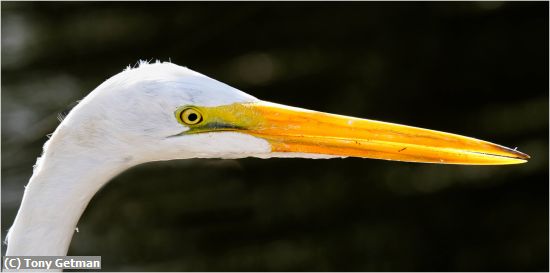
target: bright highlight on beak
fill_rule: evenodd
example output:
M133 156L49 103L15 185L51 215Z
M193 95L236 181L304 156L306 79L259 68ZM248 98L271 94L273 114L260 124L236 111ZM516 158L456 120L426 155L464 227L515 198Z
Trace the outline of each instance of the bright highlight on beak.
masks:
M221 131L235 131L252 135L267 140L271 145L273 152L293 152L381 159L414 162L478 165L493 165L525 163L529 156L521 152L488 142L464 136L408 126L313 111L265 102L236 104L214 107L203 107L198 110L203 112L205 121L197 127L192 128L187 132L194 133Z

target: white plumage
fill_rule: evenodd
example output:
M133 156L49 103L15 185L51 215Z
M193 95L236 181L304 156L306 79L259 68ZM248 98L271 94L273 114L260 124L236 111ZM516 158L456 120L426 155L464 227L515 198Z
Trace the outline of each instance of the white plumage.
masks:
M8 246L6 255L42 256L61 256L66 254L78 220L93 195L114 176L130 167L146 162L164 160L195 158L289 157L324 158L352 156L420 162L459 164L506 164L523 163L529 157L520 152L480 140L424 129L328 114L264 102L234 88L186 68L169 63L142 63L138 68L126 70L105 81L81 101L60 124L44 147L43 155L37 160L32 177L26 188L20 209L6 239ZM196 125L187 125L178 118L177 110L187 106L197 107L206 120Z
M229 86L186 68L169 63L143 63L138 68L125 70L104 82L81 101L60 124L44 147L43 155L37 160L32 178L26 188L20 210L6 238L8 244L7 255L39 256L44 255L65 255L78 220L90 199L109 179L128 168L144 162L199 157L237 158L269 153L269 146L266 141L249 135L231 132L192 135L181 138L166 138L182 132L182 125L175 121L173 111L179 106L187 104L213 106L242 102L254 102L258 99Z

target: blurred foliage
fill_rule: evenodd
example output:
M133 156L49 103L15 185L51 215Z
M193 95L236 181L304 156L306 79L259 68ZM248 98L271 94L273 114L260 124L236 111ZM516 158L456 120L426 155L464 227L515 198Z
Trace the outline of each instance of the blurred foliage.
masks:
M82 217L68 255L102 255L104 269L110 271L444 271L548 271L548 177L548 2L355 3L182 3L138 3L2 2L2 116L2 236L12 223L34 163L45 140L58 124L56 116L107 78L139 60L172 60L266 100L324 111L359 116L458 133L514 147L533 156L527 165L478 167L415 164L358 159L310 160L296 159L190 160L144 164L119 175L97 194Z

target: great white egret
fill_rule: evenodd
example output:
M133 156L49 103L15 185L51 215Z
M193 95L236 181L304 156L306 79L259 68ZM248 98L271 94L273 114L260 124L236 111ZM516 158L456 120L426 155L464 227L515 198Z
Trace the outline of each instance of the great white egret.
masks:
M313 111L266 102L194 71L171 63L145 63L136 68L126 70L105 81L81 101L60 124L44 146L43 155L37 160L32 177L26 188L19 211L7 236L7 256L61 256L66 254L78 220L94 194L113 177L128 168L145 162L178 159L198 158L289 157L311 158L358 157L429 163L490 165L525 163L529 156L516 150L472 138L437 131Z

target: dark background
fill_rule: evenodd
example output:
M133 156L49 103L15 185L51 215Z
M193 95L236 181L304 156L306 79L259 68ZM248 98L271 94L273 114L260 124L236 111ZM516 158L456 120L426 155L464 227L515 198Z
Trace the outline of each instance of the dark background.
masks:
M106 79L141 59L169 61L194 69L265 100L312 109L436 129L480 138L518 149L533 156L528 164L488 167L415 164L362 159L305 160L297 159L188 160L146 164L122 173L97 194L82 217L68 255L102 255L104 271L176 271L549 271L548 140L548 2L354 3L29 3L2 2L2 239L14 219L24 189L46 137L58 124L56 116Z

